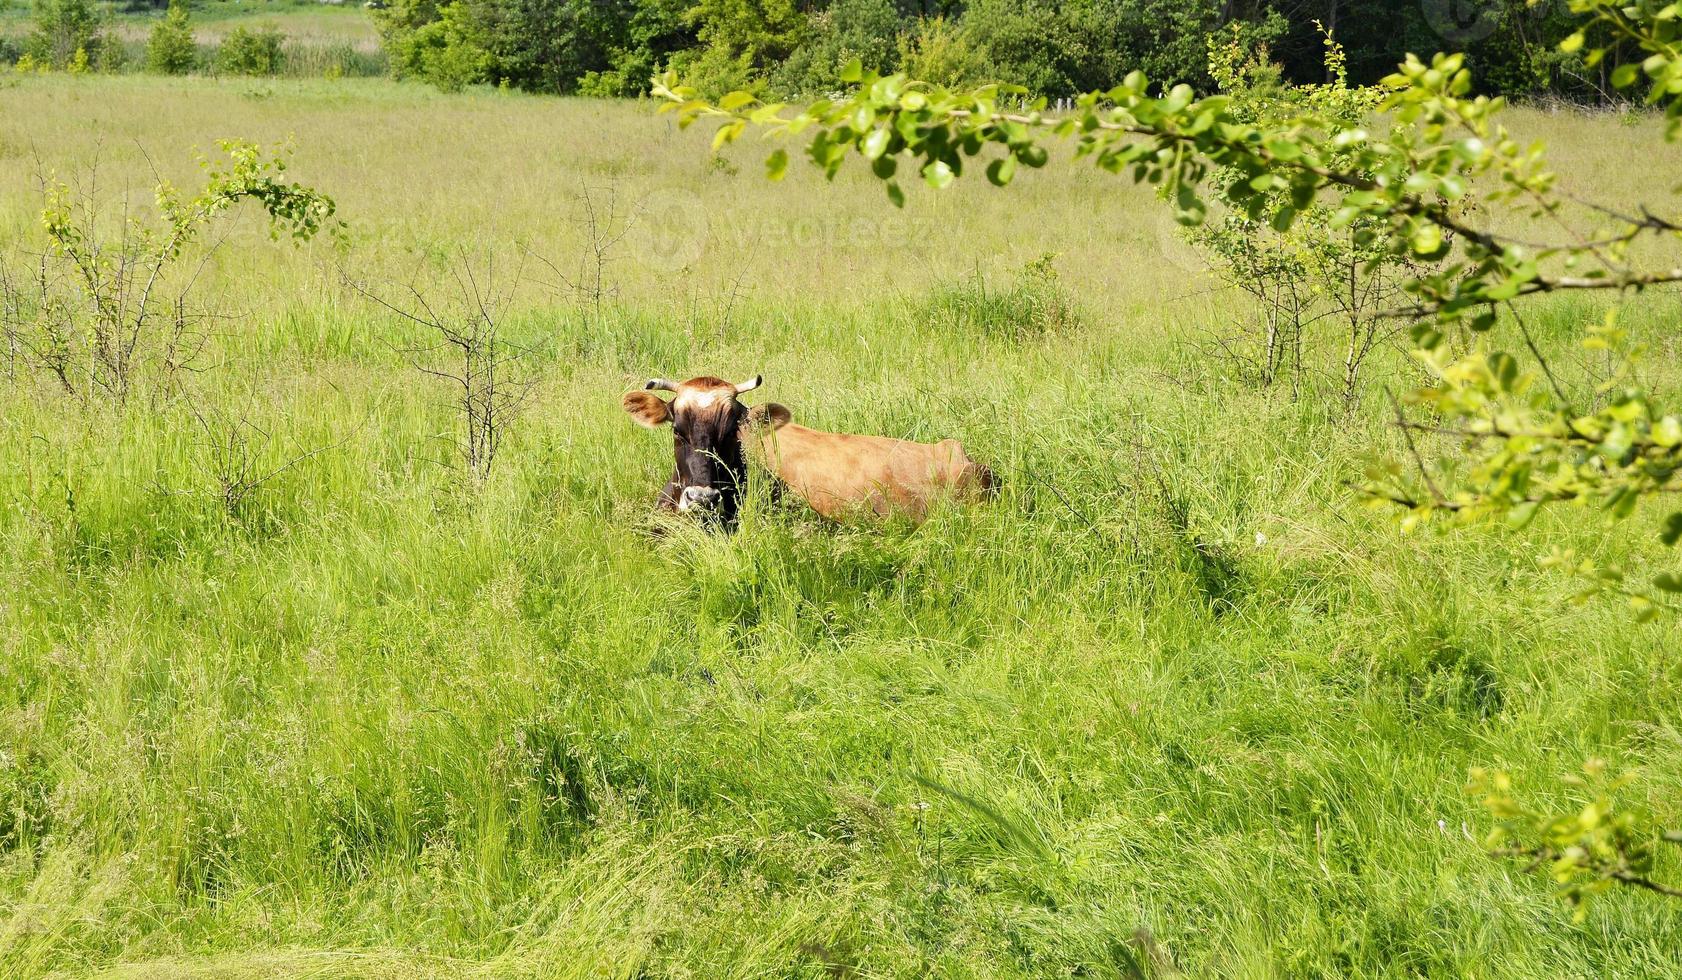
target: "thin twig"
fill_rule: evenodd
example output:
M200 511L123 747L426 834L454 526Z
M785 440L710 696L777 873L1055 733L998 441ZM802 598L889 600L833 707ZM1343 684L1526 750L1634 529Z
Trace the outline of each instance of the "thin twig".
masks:
M1447 505L1447 499L1434 481L1424 460L1415 443L1403 409L1391 389L1386 385L1385 393L1393 408L1397 424L1403 435L1407 447L1419 471L1422 480L1437 506Z

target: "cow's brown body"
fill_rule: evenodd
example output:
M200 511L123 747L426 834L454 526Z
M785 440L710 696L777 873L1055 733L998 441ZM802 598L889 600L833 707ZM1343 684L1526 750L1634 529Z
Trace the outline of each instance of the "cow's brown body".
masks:
M746 442L755 447L755 454L784 485L825 516L838 519L861 514L901 514L921 520L933 501L943 496L974 496L992 487L989 470L969 459L957 439L928 444L876 436L829 433L790 423L755 428L750 421Z
M992 474L986 467L970 460L957 440L949 439L932 445L878 436L828 433L791 423L789 410L773 402L747 409L735 397L759 385L759 377L737 386L709 376L677 384L657 379L623 397L624 408L641 424L652 429L670 423L674 433L676 470L659 497L661 508L682 511L699 510L734 523L746 477L746 457L753 454L786 487L826 517L902 514L921 521L934 500L949 496L975 497L993 488ZM650 388L674 393L669 401L649 393Z

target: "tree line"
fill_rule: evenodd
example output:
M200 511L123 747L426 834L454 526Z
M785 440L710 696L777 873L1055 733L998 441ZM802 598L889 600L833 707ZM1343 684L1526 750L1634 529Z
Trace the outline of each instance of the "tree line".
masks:
M395 74L450 90L486 83L533 92L617 97L646 94L650 77L671 69L706 95L744 90L778 99L842 91L841 69L854 59L883 74L898 72L953 88L996 81L1054 99L1114 87L1136 68L1162 84L1187 83L1202 92L1216 88L1206 57L1211 39L1238 37L1246 48L1265 48L1289 84L1327 81L1321 55L1322 31L1336 36L1347 56L1349 80L1356 85L1376 83L1410 51L1461 50L1483 90L1491 94L1558 96L1581 102L1605 101L1617 55L1591 69L1579 55L1558 50L1574 22L1563 0L933 0L370 0ZM0 39L0 58L60 70L81 65L109 71L140 60L148 70L178 73L222 64L183 55L191 0L127 0L129 12L175 7L164 54L129 59L104 27L107 7L94 0L34 0L35 30L23 38ZM244 74L279 70L258 58L253 72L246 47L280 48L277 31L248 39L241 28L234 53Z
M670 68L700 91L714 96L739 89L782 99L842 90L841 69L855 59L873 69L955 87L997 81L1053 98L1115 87L1135 68L1160 82L1212 90L1206 54L1210 37L1236 30L1248 46L1266 46L1290 83L1324 82L1321 30L1333 32L1347 53L1350 81L1367 85L1389 73L1408 51L1463 50L1476 79L1492 93L1601 100L1611 88L1598 69L1558 49L1574 22L1562 0L1016 0L394 0L376 12L397 73L452 89L483 82L544 93L629 96L645 93L650 76Z

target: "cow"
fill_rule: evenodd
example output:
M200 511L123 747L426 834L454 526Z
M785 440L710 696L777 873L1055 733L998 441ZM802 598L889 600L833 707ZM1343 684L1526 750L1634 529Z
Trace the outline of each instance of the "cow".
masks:
M678 383L656 378L622 397L622 405L638 424L651 429L672 425L676 468L657 499L660 510L703 514L733 527L747 479L747 462L750 452L778 481L826 518L843 519L857 514L898 515L923 520L933 499L945 496L974 497L994 491L994 480L988 468L969 459L958 440L948 439L931 445L878 436L827 433L792 423L790 410L774 402L747 407L737 397L762 385L762 375L737 385L709 375ZM653 394L656 390L673 394L669 400Z

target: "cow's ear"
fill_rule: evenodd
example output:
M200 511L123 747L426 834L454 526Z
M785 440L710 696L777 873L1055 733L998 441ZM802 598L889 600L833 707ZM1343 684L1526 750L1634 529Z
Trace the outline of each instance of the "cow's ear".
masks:
M768 426L773 429L782 427L792 420L791 412L785 407L776 403L767 403L752 407L748 414L748 421L750 425L756 428Z
M623 396L622 405L638 424L652 429L671 421L671 415L666 401L647 391L632 391Z

